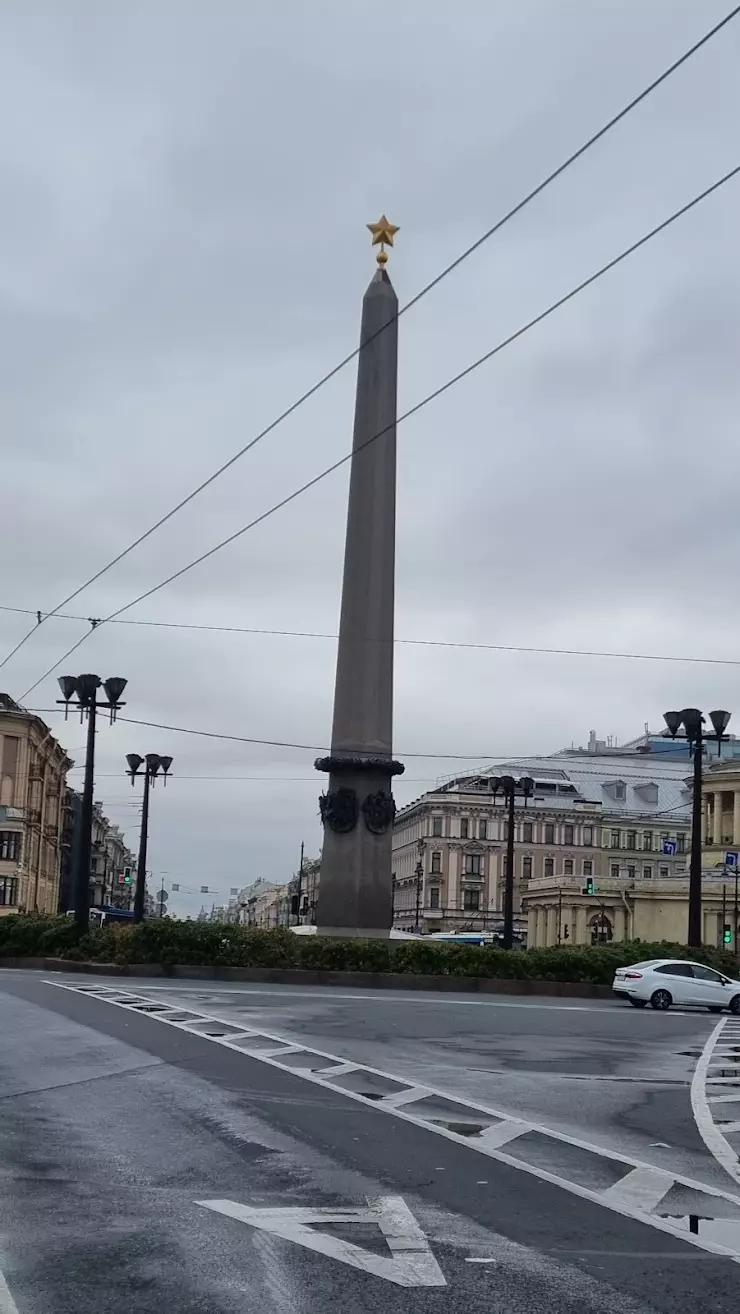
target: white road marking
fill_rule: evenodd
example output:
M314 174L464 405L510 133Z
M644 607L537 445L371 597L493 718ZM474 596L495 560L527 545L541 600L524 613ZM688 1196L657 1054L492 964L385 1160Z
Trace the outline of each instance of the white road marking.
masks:
M218 983L204 983L200 986L148 985L141 987L149 991L164 991L187 994L262 995L274 998L304 998L320 999L326 1002L337 1000L378 1003L411 1003L438 1007L447 1006L484 1007L547 1010L574 1012L603 1012L608 1005L616 1006L617 1001L604 1000L601 1006L589 1005L552 1004L544 1001L547 996L536 1002L523 1002L507 1000L492 1000L471 999L462 992L457 998L428 997L416 991L405 994L381 991L365 994L345 993L334 987L326 987L323 992L306 990L271 990L258 987L252 989L246 988L220 987ZM672 1009L665 1012L643 1011L641 1017L679 1017L693 1015ZM77 990L77 985L68 987ZM62 984L56 981L52 984Z
M351 1071L400 1083L407 1089L412 1086L421 1091L424 1098L437 1097L462 1109L461 1121L471 1121L465 1114L473 1109L481 1121L494 1119L512 1129L510 1140L533 1131L553 1142L583 1150L616 1164L625 1164L625 1179L638 1169L653 1173L662 1172L651 1165L535 1123L523 1122L507 1114L428 1086L420 1087L402 1077L362 1064L345 1064L336 1057L308 1046L290 1047L325 1060L324 1068L295 1068L273 1056L273 1051L256 1050L247 1055L242 1047L232 1043L231 1036L196 1033L184 1022L169 1020L160 1013L142 1013L135 1005L119 1002L116 997L119 992L108 986L78 990L77 986L47 979L44 983L53 987L92 997L173 1027L229 1049L241 1056L273 1066L301 1080L312 1082L345 1098L405 1121L557 1187L578 1197L603 1206L623 1216L638 1220L707 1252L728 1257L740 1264L740 1240L733 1248L687 1232L670 1219L657 1216L644 1205L639 1206L620 1198L618 1191L587 1188L566 1177L528 1162L484 1140L490 1131L492 1141L505 1134L496 1126L474 1135L464 1135L432 1120L435 1114L414 1110L413 1102L396 1108L361 1091L347 1089L331 1080L337 1071L348 1066ZM670 1182L687 1188L701 1196L701 1216L713 1218L712 1205L713 1200L729 1201L734 1207L740 1205L740 1197L675 1173L665 1173ZM265 1030L255 1034L281 1045L286 1045L285 1039ZM230 1025L224 1019L201 1013L198 1020ZM137 1004L147 1003L147 996L139 995Z
M495 1257L466 1257L465 1262L473 1264L491 1264L496 1263Z
M195 1202L202 1206L369 1273L403 1287L440 1287L448 1284L416 1219L401 1196L387 1196L368 1201L366 1208L254 1208L228 1200L205 1200ZM366 1250L354 1244L314 1230L310 1224L353 1223L376 1223L386 1239L392 1258Z
M1 1269L0 1271L0 1314L19 1314L18 1309L13 1299Z
M426 1088L417 1086L410 1086L407 1090L391 1093L383 1097L382 1102L386 1107L390 1107L397 1108L407 1103L414 1102L426 1097L427 1093Z
M638 1167L607 1190L605 1196L642 1210L652 1211L659 1204L674 1184L674 1179L671 1174L658 1169Z
M710 1078L708 1074L714 1048L727 1025L726 1019L722 1019L712 1030L696 1066L691 1086L691 1101L695 1122L705 1144L713 1156L728 1173L735 1183L740 1184L740 1163L737 1155L714 1120L709 1101L723 1098L710 1093L717 1086L731 1081L736 1084L737 1078Z

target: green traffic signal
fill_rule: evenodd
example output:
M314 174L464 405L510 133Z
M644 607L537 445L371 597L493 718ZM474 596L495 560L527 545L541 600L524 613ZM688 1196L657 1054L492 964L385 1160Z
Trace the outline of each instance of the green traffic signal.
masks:
M124 884L131 884L132 881L131 868L124 868L123 879Z
M732 944L732 930L730 924L724 924L724 932L723 939L725 944Z
M589 895L594 893L594 882L593 878L588 877L586 881L586 891Z

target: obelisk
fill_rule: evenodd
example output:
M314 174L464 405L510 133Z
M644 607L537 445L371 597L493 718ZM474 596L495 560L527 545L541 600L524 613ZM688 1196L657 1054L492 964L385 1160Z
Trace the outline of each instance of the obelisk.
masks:
M390 781L405 768L392 757L393 693L398 302L385 267L397 228L384 217L370 226L379 266L363 298L332 734L330 756L316 760L316 768L329 774L328 786L320 801L324 835L317 914L318 934L388 935L392 924L392 832L395 810Z

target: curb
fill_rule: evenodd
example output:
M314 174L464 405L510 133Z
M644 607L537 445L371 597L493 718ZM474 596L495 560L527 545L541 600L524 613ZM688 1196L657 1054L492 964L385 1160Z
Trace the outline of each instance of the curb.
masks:
M0 958L0 969L29 970L110 976L225 982L243 982L309 986L349 986L367 989L436 991L446 993L498 994L518 996L540 996L595 999L613 999L611 986L588 983L526 978L506 979L443 975L267 968L244 968L210 965L114 964L83 962L66 959L29 958Z

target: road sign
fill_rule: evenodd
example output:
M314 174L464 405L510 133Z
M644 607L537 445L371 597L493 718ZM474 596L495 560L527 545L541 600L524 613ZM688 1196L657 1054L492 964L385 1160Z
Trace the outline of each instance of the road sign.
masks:
M365 1207L312 1208L254 1208L229 1200L204 1200L196 1202L203 1207L237 1220L404 1287L438 1287L448 1285L425 1236L402 1196L385 1196L373 1200L369 1198ZM373 1252L323 1231L313 1230L312 1224L323 1227L353 1224L376 1224L385 1238L392 1257Z
M674 856L677 852L677 841L673 840L662 840L662 853L666 856Z
M724 858L725 866L733 868L738 868L738 852L726 852Z
M159 892L159 901L163 904L168 901L168 891L162 888Z

